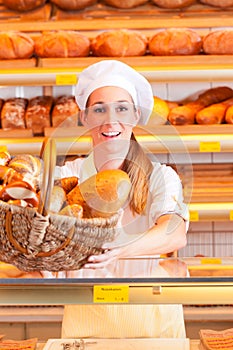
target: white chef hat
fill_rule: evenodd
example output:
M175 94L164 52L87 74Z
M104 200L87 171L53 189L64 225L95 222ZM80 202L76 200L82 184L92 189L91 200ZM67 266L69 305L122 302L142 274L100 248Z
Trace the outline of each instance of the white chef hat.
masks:
M103 60L93 64L81 72L77 83L75 96L77 104L81 110L85 109L88 98L92 92L98 88L108 86L116 86L125 89L131 96L135 105L141 109L141 117L138 124L146 125L152 111L154 102L152 89L150 83L139 73L134 69L122 62L117 60Z

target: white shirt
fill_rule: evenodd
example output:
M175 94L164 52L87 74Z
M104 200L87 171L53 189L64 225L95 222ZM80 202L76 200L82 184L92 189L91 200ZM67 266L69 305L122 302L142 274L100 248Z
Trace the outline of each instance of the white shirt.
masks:
M65 305L61 337L66 338L85 337L114 338L161 337L173 338L180 337L185 337L185 331L182 305ZM153 163L154 169L150 178L149 193L145 215L141 216L139 215L133 216L128 207L123 208L120 233L114 243L117 245L127 243L137 238L157 222L159 217L165 214L176 213L182 217L188 222L188 212L186 207L183 202L182 187L180 179L177 174L171 167L157 163ZM100 270L85 269L81 269L77 271L59 272L56 277L88 278L113 277L169 277L164 269L159 266L157 257L146 257L144 258L126 259L117 261L112 265ZM55 176L59 178L75 176L79 177L79 182L82 182L97 172L95 168L92 154L85 158L67 162L64 166L56 168Z

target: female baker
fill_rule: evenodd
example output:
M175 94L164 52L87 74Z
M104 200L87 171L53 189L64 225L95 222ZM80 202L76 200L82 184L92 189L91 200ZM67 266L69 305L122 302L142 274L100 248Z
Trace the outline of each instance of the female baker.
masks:
M58 277L89 277L93 278L104 277L136 277L167 276L166 272L154 257L176 250L186 245L187 215L186 207L183 202L181 182L177 174L172 168L150 160L134 137L133 128L138 124L145 125L151 113L153 105L153 96L151 85L143 76L127 65L119 61L113 60L104 60L90 66L83 70L79 77L76 93L76 99L81 111L81 123L90 130L93 143L93 150L87 158L74 160L61 167L56 175L60 177L78 176L80 183L100 170L109 169L121 169L128 173L131 180L132 186L128 202L122 212L120 226L120 233L116 241L110 246L106 247L105 253L95 256L90 256L84 268L78 271L62 272L58 273ZM67 305L65 309L62 328L62 337L103 337L123 338L134 337L185 337L182 306L178 305ZM146 258L142 259L142 256L153 256Z

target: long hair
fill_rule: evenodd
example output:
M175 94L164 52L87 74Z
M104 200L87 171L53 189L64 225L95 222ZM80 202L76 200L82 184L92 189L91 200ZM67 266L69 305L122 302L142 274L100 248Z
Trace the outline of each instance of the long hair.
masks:
M129 196L129 204L131 211L135 214L144 214L149 190L149 179L153 169L152 163L145 153L143 149L137 141L133 133L132 132L130 143L130 148L121 168L124 171L129 175L132 185L131 190Z

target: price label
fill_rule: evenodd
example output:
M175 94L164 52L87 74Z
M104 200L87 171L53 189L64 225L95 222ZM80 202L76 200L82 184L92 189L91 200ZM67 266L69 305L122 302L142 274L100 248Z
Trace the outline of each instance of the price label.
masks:
M201 264L222 264L222 260L219 258L213 258L209 257L207 258L201 258Z
M76 85L77 83L77 76L74 74L58 74L60 75L56 75L56 85Z
M233 221L233 210L231 210L230 213L230 221Z
M220 152L221 150L221 146L220 142L216 141L217 142L208 142L202 141L204 142L200 142L199 147L199 151L202 152Z
M197 211L189 211L189 220L194 222L195 220L195 222L199 221L199 212Z
M7 152L7 146L0 146L0 152Z
M128 303L129 299L129 286L116 286L106 285L102 285L100 286L94 286L93 302L96 303Z

